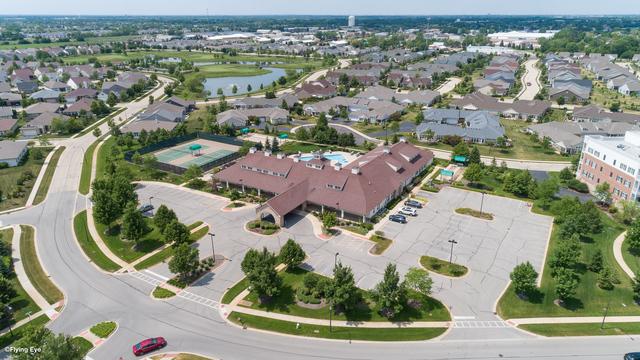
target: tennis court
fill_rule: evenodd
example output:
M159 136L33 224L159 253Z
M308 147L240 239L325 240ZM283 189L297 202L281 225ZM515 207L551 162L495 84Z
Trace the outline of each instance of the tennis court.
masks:
M203 166L213 162L231 154L235 153L239 150L239 146L223 143L200 138L192 141L180 144L170 148L159 151L154 154L158 162L169 164L183 168L187 168L192 165Z

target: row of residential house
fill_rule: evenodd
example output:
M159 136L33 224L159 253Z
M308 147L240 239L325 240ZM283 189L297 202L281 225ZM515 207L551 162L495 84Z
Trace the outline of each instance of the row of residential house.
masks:
M602 81L608 89L616 91L626 96L635 96L640 95L640 81L636 75L629 69L620 65L613 63L610 57L604 56L592 56L583 58L581 61L582 66L591 72L595 74L596 79Z
M544 65L547 70L547 81L550 87L548 92L550 99L557 102L572 103L584 103L588 101L591 93L593 84L590 79L583 78L578 61L586 57L584 54L578 54L573 56L560 53L562 54L548 54L544 60Z
M516 74L520 66L519 61L519 55L515 54L506 54L492 58L491 62L483 71L483 78L474 81L474 88L475 90L487 95L498 95L502 96L506 95L515 84L516 80Z
M167 131L171 131L177 126L185 121L189 113L196 109L195 101L190 101L174 96L161 102L154 102L132 122L122 127L121 131L124 133L130 133L137 138L142 131L151 132L162 129Z

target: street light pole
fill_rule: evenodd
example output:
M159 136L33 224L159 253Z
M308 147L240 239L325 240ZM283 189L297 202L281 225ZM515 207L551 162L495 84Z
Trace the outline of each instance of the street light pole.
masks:
M482 216L483 210L483 204L485 192L483 190L481 200L480 215L481 216Z
M604 329L604 326L605 322L608 312L610 305L610 300L604 310L605 311L603 317L600 329Z
M451 264L452 262L453 250L454 244L455 244L459 243L455 240L453 239L448 240L449 243L451 243L450 259L449 263Z
M333 303L333 297L330 302L329 311L329 316L330 320L329 325L329 331L332 332L332 321ZM334 272L337 265L337 259L339 255L339 252L336 252L334 258Z
M212 249L212 255L213 263L215 264L216 259L215 258L215 254L213 238L216 235L212 233L208 233L210 236L211 245Z

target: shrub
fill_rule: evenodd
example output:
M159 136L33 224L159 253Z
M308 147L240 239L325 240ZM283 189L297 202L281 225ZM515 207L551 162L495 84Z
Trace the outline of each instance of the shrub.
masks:
M567 182L568 189L569 188L578 192L583 193L588 193L589 191L587 184L583 183L576 179L573 179Z

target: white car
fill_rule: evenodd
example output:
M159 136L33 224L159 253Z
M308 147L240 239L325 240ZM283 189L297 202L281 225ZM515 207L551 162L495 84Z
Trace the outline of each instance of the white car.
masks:
M400 209L399 214L413 216L417 216L417 210L411 207L404 207Z

